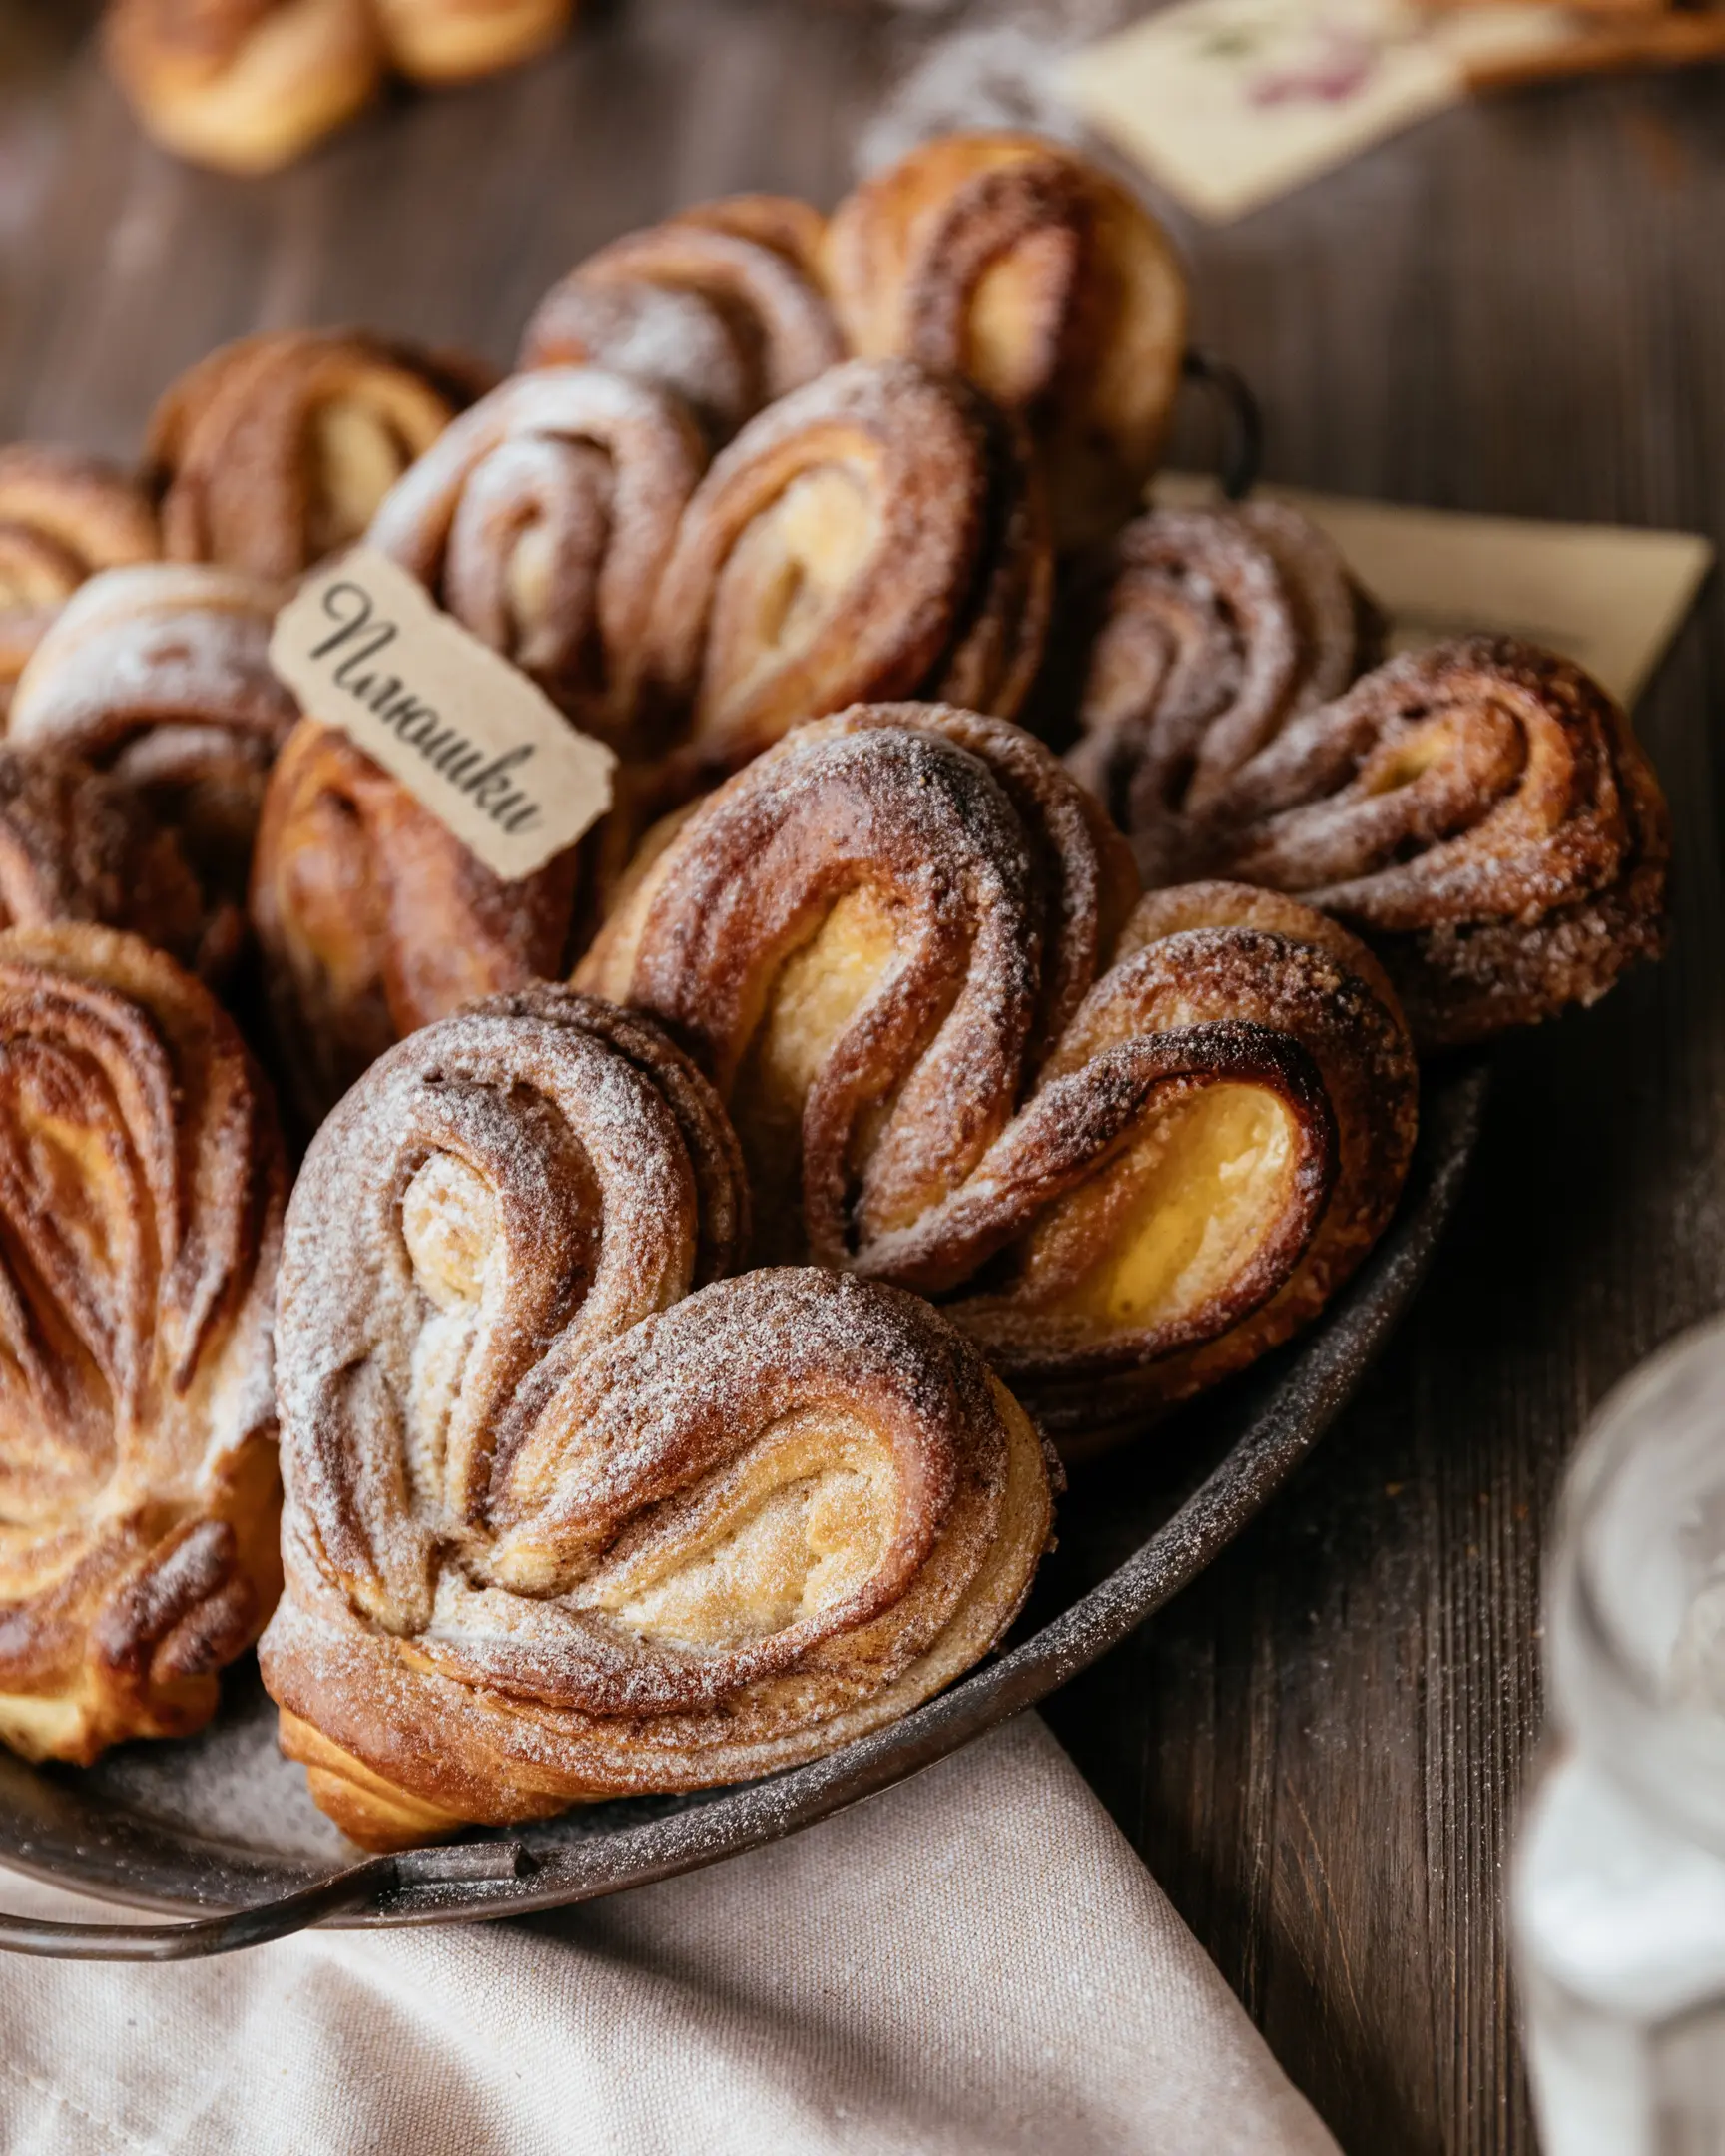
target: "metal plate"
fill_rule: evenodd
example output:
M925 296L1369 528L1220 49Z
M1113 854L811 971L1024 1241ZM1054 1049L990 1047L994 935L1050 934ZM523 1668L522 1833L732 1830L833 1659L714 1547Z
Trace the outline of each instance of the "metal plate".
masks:
M1078 1470L1058 1513L1059 1540L1008 1649L926 1706L830 1757L766 1781L685 1798L597 1804L509 1835L478 1835L454 1847L353 1864L353 1849L311 1805L300 1771L276 1752L275 1715L250 1661L231 1675L218 1722L193 1741L122 1747L91 1770L38 1769L0 1753L0 1864L125 1905L205 1919L171 1926L64 1927L0 1916L0 1946L38 1953L171 1958L227 1950L318 1921L376 1926L463 1920L559 1906L672 1876L781 1837L905 1778L1041 1699L1102 1655L1196 1575L1247 1524L1334 1419L1413 1297L1451 1210L1476 1139L1487 1083L1482 1065L1428 1073L1422 1135L1402 1208L1381 1245L1317 1328L1234 1383L1196 1402L1137 1446Z

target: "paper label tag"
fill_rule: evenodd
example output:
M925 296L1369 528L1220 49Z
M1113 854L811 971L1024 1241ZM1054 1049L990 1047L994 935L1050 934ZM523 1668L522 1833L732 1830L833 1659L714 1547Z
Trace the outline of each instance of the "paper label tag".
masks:
M610 807L615 756L609 748L575 730L533 682L435 606L419 582L380 553L360 546L308 578L275 622L270 661L308 715L341 732L399 782L498 877L512 882L530 875L583 834Z
M1446 16L1397 0L1177 0L1148 19L1069 56L1062 65L1059 85L1088 121L1187 205L1212 221L1227 222L1345 162L1385 137L1462 98L1474 69L1533 64L1571 36L1567 11L1550 5L1491 4Z

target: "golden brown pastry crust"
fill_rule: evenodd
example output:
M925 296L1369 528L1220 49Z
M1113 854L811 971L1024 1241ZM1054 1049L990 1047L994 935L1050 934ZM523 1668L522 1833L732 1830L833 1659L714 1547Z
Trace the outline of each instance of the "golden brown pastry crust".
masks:
M1633 961L1663 948L1670 819L1655 776L1622 711L1576 666L1513 640L1474 638L1390 662L1334 702L1291 719L1258 751L1221 773L1177 837L1182 854L1211 872L1289 892L1343 920L1371 943L1395 982L1423 1049L1465 1043L1599 997Z
M54 446L24 442L0 447L0 715L4 712L22 669L61 607L87 578L103 569L151 561L161 552L157 520L149 500L131 477L105 459Z
M1300 512L1284 504L1265 502L1236 507L1153 511L1122 530L1095 571L1075 578L1062 623L1067 644L1052 666L1084 737L1068 759L1075 773L1100 796L1131 839L1147 884L1169 883L1203 869L1203 856L1185 848L1187 821L1291 717L1340 695L1380 654L1382 631L1376 609L1353 580L1332 541Z
M510 883L496 877L399 784L337 731L306 718L279 758L265 796L253 868L250 910L263 964L272 1035L287 1097L304 1131L310 1132L377 1056L403 1036L472 1000L565 970L583 881L581 849L569 848L528 879Z
M138 939L84 924L0 933L0 1739L29 1756L88 1762L107 1745L130 1737L187 1735L215 1711L218 1671L258 1635L281 1581L270 1314L287 1178L268 1096L233 1026L196 980Z
M765 405L815 379L844 356L844 346L817 278L815 261L824 222L810 206L785 198L755 194L693 207L654 227L624 236L581 263L544 296L523 337L521 367L597 364L673 394L691 406L714 443L724 442Z
M978 1357L926 1305L891 1291L813 1271L765 1271L701 1286L741 1256L736 1232L710 1236L716 1202L737 1222L742 1169L716 1096L650 1023L544 987L427 1029L377 1064L317 1137L294 1197L285 1257L280 1328L288 1589L260 1653L289 1753L306 1761L316 1801L370 1847L399 1846L470 1820L507 1823L606 1795L690 1788L762 1774L822 1754L914 1706L984 1653L1016 1613L1047 1538L1051 1501L1040 1439Z
M1042 652L1052 579L1041 505L1013 432L972 389L906 361L849 362L763 412L717 458L686 509L652 622L647 670L650 695L682 720L687 764L710 775L746 762L800 721L862 700L925 694L950 696L1008 717L1023 702Z
M268 665L268 644L279 595L274 587L227 570L183 564L159 564L102 573L76 592L39 646L17 688L9 725L14 742L73 755L119 780L143 798L161 824L174 831L203 889L207 921L199 968L211 977L230 964L239 947L253 839L270 766L298 717L295 702Z
M1097 539L1131 513L1159 453L1178 384L1185 340L1186 286L1178 261L1156 222L1105 174L1060 146L1024 134L954 134L926 144L847 198L831 220L821 258L836 313L854 353L870 358L900 355L965 373L1007 410L1025 418L1045 456L1056 538L1063 548Z
M348 0L112 0L103 24L109 64L149 133L168 148L195 161L242 173L265 172L287 164L369 102L382 77L382 53L371 8Z
M174 560L217 563L277 581L288 581L360 537L387 491L488 381L478 364L353 330L271 331L224 345L182 375L160 399L151 422L145 460L160 502L165 553Z
M378 509L366 539L424 583L441 607L538 681L576 726L627 754L636 749L646 628L683 510L707 461L698 429L680 404L651 387L593 368L569 366L512 378L461 416L397 483Z
M369 0L391 60L405 74L428 85L466 81L515 66L548 49L564 34L575 12L575 0Z
M1378 964L1332 921L1263 893L1214 887L1154 895L1132 911L1135 879L1120 837L1046 750L1015 727L942 708L904 705L846 714L800 729L697 808L641 876L579 970L581 986L655 1013L689 1045L732 1109L751 1166L762 1256L812 1258L938 1295L1009 1380L1064 1430L1145 1414L1238 1366L1309 1319L1381 1232L1398 1198L1415 1132L1417 1080L1404 1022Z
M0 929L46 927L56 923L86 922L130 930L195 969L211 928L203 893L171 831L160 829L140 799L125 787L58 751L0 742Z

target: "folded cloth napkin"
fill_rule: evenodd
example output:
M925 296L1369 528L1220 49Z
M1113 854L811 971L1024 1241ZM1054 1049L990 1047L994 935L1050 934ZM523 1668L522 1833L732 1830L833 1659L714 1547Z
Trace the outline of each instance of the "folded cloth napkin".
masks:
M659 2152L1080 2156L1116 2151L1175 2156L1336 2156L1335 2144L1281 2072L1237 2001L1044 1725L1028 1716L908 1783L792 1839L703 1872L531 1923L305 1935L218 1961L146 1966L0 1959L0 2139L8 2156L341 2152L339 2156L645 2156ZM0 1874L0 1907L90 1919L90 1902Z

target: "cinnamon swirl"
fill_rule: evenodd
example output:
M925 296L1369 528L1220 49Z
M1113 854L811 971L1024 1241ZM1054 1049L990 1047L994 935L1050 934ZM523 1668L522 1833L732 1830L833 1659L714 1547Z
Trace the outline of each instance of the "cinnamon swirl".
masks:
M384 498L366 538L424 583L437 601L482 640L535 678L577 726L628 753L636 748L640 678L647 624L682 511L707 461L696 429L680 405L652 388L597 369L568 367L512 378L456 420Z
M314 1141L289 1212L280 1322L288 1589L260 1653L289 1754L306 1762L316 1802L368 1847L399 1847L471 1821L513 1822L607 1795L685 1789L759 1775L817 1756L912 1708L987 1652L1020 1606L1050 1527L1049 1475L1034 1429L966 1343L913 1297L817 1271L765 1271L730 1280L741 1175L717 1098L651 1024L564 991L540 989L428 1028L377 1063Z
M263 964L275 1048L288 1101L307 1134L370 1064L396 1040L471 1000L566 970L588 852L570 848L523 882L503 883L457 840L443 823L341 734L307 718L298 725L275 766L264 801L252 879L251 910Z
M286 1176L268 1098L234 1028L197 981L139 939L86 924L0 933L0 1740L29 1757L86 1762L120 1739L185 1735L205 1723L216 1707L218 1672L257 1636L281 1581L270 1317Z
M815 264L824 220L808 205L775 196L744 196L684 210L664 223L613 242L575 268L545 296L525 332L519 363L525 368L582 363L598 365L649 383L689 403L715 443L723 442L763 406L811 381L844 357L844 347L817 278Z
M4 714L19 675L55 615L81 583L99 570L154 560L161 551L156 519L149 501L126 474L103 459L38 443L16 443L0 449L0 717Z
M165 552L175 560L214 563L287 582L361 536L388 489L486 383L478 365L354 331L280 331L248 337L222 347L182 375L159 401L150 426L146 460L160 501Z
M112 0L104 24L109 65L149 133L167 148L196 161L236 172L265 172L285 165L366 105L382 76L382 55L371 9L352 0Z
M391 61L405 74L426 85L467 81L517 65L552 46L564 33L574 14L574 0L370 0Z
M688 505L659 593L649 639L647 674L654 696L683 720L685 758L711 772L745 763L799 721L864 698L940 694L1009 716L1023 700L1042 655L1052 576L1040 505L1011 428L968 386L905 361L849 362L763 412L719 455Z
M1466 1043L1598 998L1636 960L1663 948L1670 819L1655 776L1622 711L1575 665L1509 639L1474 638L1390 662L1335 701L1288 720L1265 744L1213 759L1209 784L1161 815L1173 830L1152 833L1152 848L1210 872L1289 892L1345 921L1373 946L1396 984L1423 1049Z
M278 596L273 586L224 570L178 563L108 571L85 584L64 609L30 661L13 701L11 739L72 754L130 786L178 838L204 892L208 922L200 970L220 971L239 947L253 840L269 768L297 717L296 705L268 665L268 646Z
M1265 502L1225 508L1156 511L1137 519L1119 534L1097 572L1077 578L1064 628L1079 653L1075 666L1063 651L1049 673L1075 676L1065 684L1083 738L1069 760L1076 774L1099 795L1131 837L1147 884L1174 882L1205 865L1182 850L1187 819L1293 716L1340 695L1379 655L1383 624L1326 534L1288 505Z
M129 929L193 967L202 963L211 927L202 892L172 833L159 828L140 799L129 789L56 751L0 742L0 928L37 928L65 922L88 922Z
M1131 513L1160 451L1179 380L1187 313L1185 278L1168 240L1148 214L1107 176L1063 147L1025 134L955 134L926 144L856 191L833 215L823 250L823 267L837 316L854 353L868 358L900 355L967 374L1003 408L1026 419L1046 459L1056 541L1065 549L1102 536Z
M1286 1338L1320 1308L1389 1221L1407 1168L1416 1122L1416 1070L1395 996L1373 958L1332 921L1269 894L1212 885L1152 896L1133 911L1136 881L1119 835L1047 751L1016 727L935 706L864 709L801 728L704 802L642 874L580 968L580 985L658 1015L690 1046L732 1110L749 1164L763 1256L813 1259L936 1295L1018 1390L1062 1428L1092 1431L1180 1398Z

